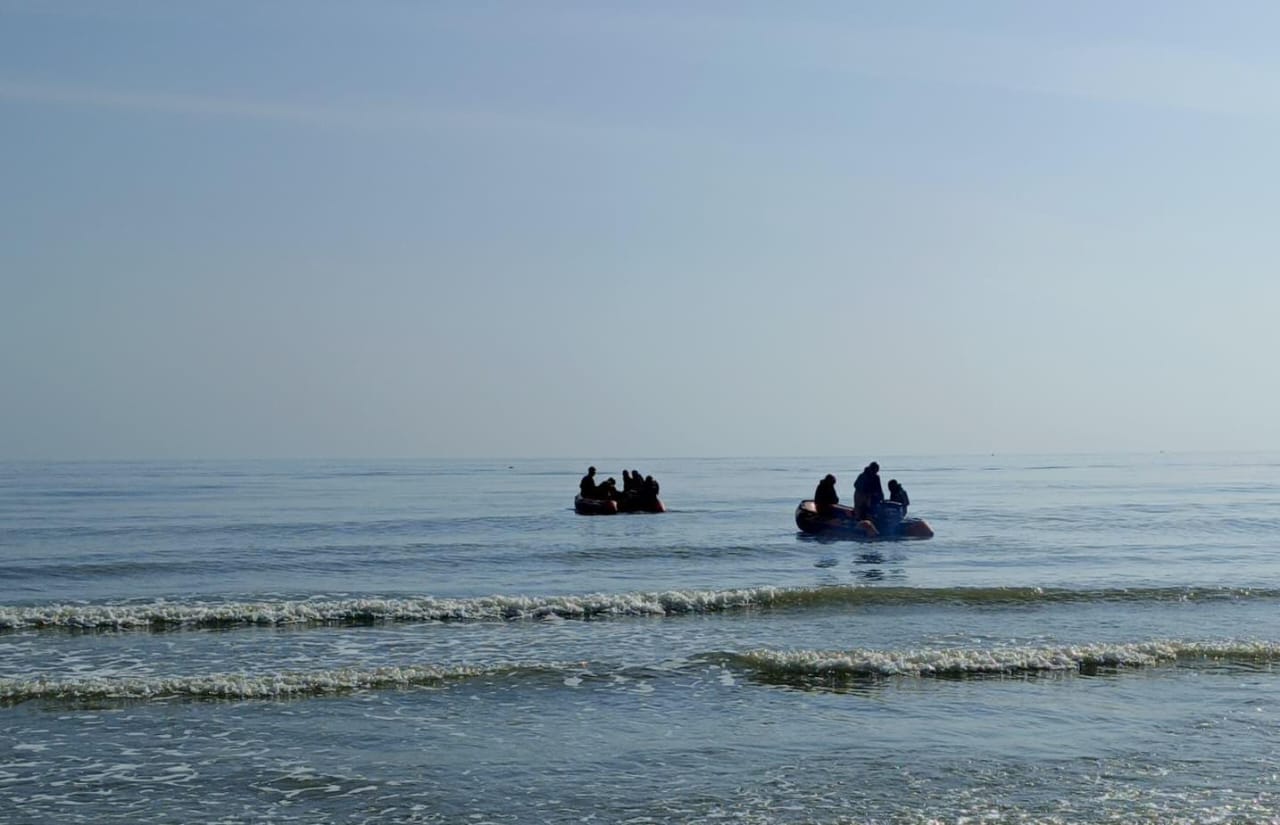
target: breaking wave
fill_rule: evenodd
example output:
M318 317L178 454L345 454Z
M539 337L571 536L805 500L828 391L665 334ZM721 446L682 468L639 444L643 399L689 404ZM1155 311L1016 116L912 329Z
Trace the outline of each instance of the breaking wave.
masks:
M306 671L129 677L84 675L0 680L0 704L15 704L32 700L66 701L261 700L295 699L352 692L444 687L483 678L537 679L543 689L548 677L571 690L590 683L607 687L675 675L685 684L690 676L712 670L723 675L736 672L761 684L786 684L804 687L864 679L955 679L1046 674L1083 674L1165 666L1208 667L1234 666L1259 671L1280 662L1280 642L1197 642L1168 640L1117 644L1097 644L1032 647L833 651L760 649L741 652L707 652L659 668L598 662L539 662L478 666L415 665Z
M492 596L469 598L320 598L214 602L169 602L0 606L0 632L27 629L132 630L247 626L361 624L397 622L496 622L555 618L585 620L624 617L666 617L734 611L838 608L850 606L925 605L1008 606L1077 602L1206 601L1280 599L1280 590L1237 588L1146 588L1081 590L1028 587L952 588L877 587L842 585L810 588L780 588L776 587L548 596Z
M1168 663L1197 661L1248 664L1269 664L1280 661L1280 644L1272 642L1202 642L1151 641L1139 643L969 649L858 650L838 651L793 650L789 651L758 650L726 656L732 664L767 676L782 677L954 677L1062 672L1093 672L1099 670L1150 667Z
M366 669L345 669L264 674L221 674L194 676L115 678L107 677L91 677L56 679L0 679L0 702L14 703L35 699L74 700L112 699L121 700L146 700L171 698L220 699L282 699L366 690L380 690L435 686L479 676L500 675L515 669L511 666L487 668L477 667L451 667L408 666Z

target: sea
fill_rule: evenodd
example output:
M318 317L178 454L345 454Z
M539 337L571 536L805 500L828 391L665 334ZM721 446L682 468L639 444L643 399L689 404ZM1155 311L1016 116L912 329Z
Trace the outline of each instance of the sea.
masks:
M0 823L1280 823L1280 454L1157 454L1105 455L858 456L809 458L0 462ZM795 529L794 508L830 472L847 501L855 475L872 459L904 486L935 538L874 543L806 537ZM668 513L576 516L571 501L589 462L606 478L631 468L658 478Z

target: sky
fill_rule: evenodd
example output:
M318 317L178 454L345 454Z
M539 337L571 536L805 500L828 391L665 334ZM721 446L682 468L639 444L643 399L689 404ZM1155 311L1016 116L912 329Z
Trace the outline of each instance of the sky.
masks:
M217 2L0 0L0 459L824 456L1280 449L1280 288L1275 221L1280 212L1280 5L1268 2L574 2L223 0Z

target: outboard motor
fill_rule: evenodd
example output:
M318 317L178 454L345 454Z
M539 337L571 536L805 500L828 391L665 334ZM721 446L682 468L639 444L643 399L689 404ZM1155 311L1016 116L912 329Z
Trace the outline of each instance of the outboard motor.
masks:
M898 502L886 500L880 503L874 518L875 525L880 534L884 536L889 536L897 534L905 514L905 508Z

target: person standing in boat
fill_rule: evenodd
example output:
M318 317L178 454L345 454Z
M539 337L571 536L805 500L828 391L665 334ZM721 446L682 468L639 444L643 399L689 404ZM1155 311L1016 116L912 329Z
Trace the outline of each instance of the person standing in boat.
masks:
M889 500L897 503L901 505L904 516L910 503L907 492L896 479L891 479L887 485L889 493Z
M817 511L821 515L829 515L833 510L834 506L839 503L839 498L835 487L837 479L833 474L827 474L817 485L814 495L814 501Z
M593 465L588 468L587 474L583 476L580 482L580 494L583 498L592 499L597 498L597 486L594 480L596 469Z
M873 460L855 480L854 505L856 518L860 520L874 517L877 509L884 498L884 493L878 473L879 469L878 463Z

